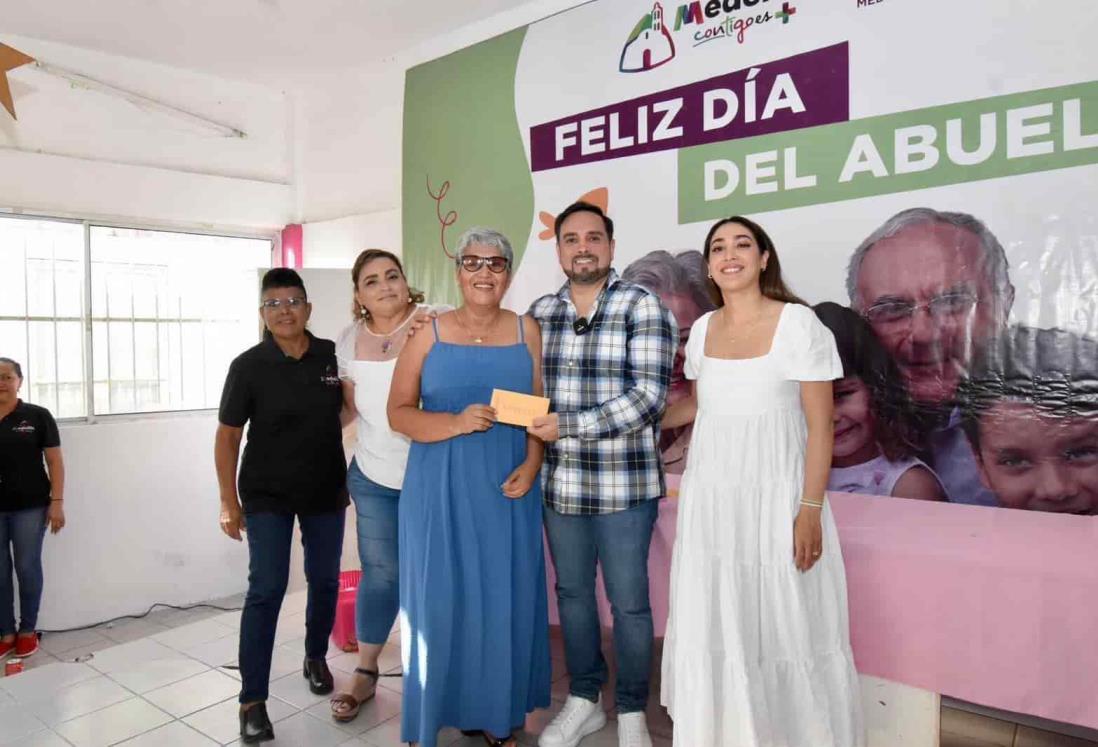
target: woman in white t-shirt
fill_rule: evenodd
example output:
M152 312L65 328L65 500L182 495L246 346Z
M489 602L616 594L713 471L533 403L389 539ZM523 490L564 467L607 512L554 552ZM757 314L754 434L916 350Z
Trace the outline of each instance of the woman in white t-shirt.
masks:
M423 307L423 294L410 288L398 257L382 249L367 249L358 256L352 270L355 321L343 330L335 346L346 404L356 412L357 437L346 481L357 512L358 549L362 570L356 598L356 633L360 657L347 692L338 693L331 701L332 717L343 723L356 717L362 704L374 696L379 675L378 659L394 624L399 609L398 504L410 443L408 438L390 430L386 409L394 366L408 336L410 322Z

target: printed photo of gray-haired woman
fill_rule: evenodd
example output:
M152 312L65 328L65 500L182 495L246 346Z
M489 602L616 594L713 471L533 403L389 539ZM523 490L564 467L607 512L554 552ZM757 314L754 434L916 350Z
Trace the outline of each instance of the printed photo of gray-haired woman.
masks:
M707 270L705 261L701 253L695 250L685 250L673 253L663 250L656 250L640 257L627 266L622 274L622 279L635 283L657 294L663 304L674 316L678 331L678 342L667 400L669 406L691 395L691 384L684 376L685 346L693 324L701 315L716 308L708 292ZM681 474L685 468L687 451L692 430L692 424L676 428L664 429L661 434L660 447L665 470L673 474Z

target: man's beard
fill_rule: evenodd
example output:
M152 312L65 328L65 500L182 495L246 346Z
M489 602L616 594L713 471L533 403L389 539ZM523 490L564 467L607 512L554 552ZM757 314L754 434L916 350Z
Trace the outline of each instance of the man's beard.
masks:
M588 269L577 271L574 269L565 271L566 277L572 282L582 285L590 285L598 283L604 280L610 273L610 266L602 267L594 266Z

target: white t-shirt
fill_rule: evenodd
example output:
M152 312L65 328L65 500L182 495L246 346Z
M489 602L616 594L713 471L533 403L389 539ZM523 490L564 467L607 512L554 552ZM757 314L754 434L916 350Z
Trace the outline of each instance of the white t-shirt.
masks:
M923 467L930 471L926 464L917 458L910 458L897 461L890 461L882 454L862 464L841 468L832 468L829 475L828 491L880 496L891 496L897 482L909 470L915 467Z
M355 321L342 331L336 343L336 352L340 378L354 382L357 432L354 455L358 468L371 480L383 486L399 490L402 485L411 441L407 437L390 429L387 414L387 405L396 359L381 361L357 360L355 350L357 337L363 321Z

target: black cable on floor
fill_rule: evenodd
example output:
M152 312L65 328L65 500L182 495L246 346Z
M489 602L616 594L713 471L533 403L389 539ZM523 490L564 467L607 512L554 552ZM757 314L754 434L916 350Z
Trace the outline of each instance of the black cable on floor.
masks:
M207 608L227 612L240 612L244 607L225 607L208 603L199 603L181 606L164 603L154 603L143 613L131 615L124 615L96 623L72 628L51 630L43 629L36 632L40 634L54 634L86 630L106 625L122 620L137 620L147 617L155 608L160 607L183 611L199 608ZM87 654L71 660L77 662L84 662L93 658L95 654ZM380 673L378 677L403 677L402 672ZM239 665L233 664L223 664L218 668L233 670L239 670Z
M106 625L123 620L137 620L147 617L155 608L160 607L183 611L199 608L207 608L227 612L241 611L243 607L224 607L208 603L199 603L181 606L164 603L155 603L142 614L124 615L107 620L87 625L72 628L48 630L44 629L37 631L41 634L53 634L86 630Z
M377 677L385 677L396 678L403 677L404 672L400 671L399 672L381 673ZM218 667L222 669L237 670L241 668L236 664L225 664Z

